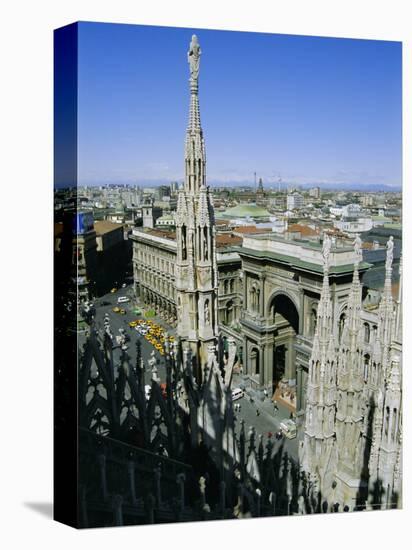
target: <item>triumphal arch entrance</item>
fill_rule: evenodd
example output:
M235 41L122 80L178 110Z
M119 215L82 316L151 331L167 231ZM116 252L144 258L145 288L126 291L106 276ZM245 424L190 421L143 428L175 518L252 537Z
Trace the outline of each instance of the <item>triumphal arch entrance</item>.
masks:
M275 235L244 237L243 245L238 251L242 261L243 279L243 309L241 319L243 338L243 369L255 387L266 389L274 399L283 399L293 413L303 412L305 405L305 390L312 342L316 327L317 311L323 280L322 244L301 240L286 240ZM335 321L329 330L339 330L339 319L347 304L355 260L353 247L332 247L330 254L330 265L329 278ZM370 265L364 262L359 267L361 277Z

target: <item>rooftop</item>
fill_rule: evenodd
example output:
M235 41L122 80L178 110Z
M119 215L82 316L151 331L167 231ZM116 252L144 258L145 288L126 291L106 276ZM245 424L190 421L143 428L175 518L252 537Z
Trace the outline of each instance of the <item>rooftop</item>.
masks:
M239 218L267 218L272 215L264 208L257 205L253 203L243 203L231 208L230 208L223 212L216 214L216 216L228 219Z
M322 244L316 243L305 240L293 241L288 241L275 235L265 235L263 236L249 236L244 238L242 248L239 249L239 254L263 259L272 259L278 262L306 270L312 272L319 273L323 272ZM330 254L330 267L329 272L332 274L344 273L353 271L353 266L355 259L355 253L353 247L332 247ZM366 262L362 262L359 267L362 271L372 265Z
M243 241L243 238L230 233L224 234L225 233L221 234L217 234L216 237L216 247L218 248L222 248L228 246L232 246L241 245Z
M290 224L287 229L286 232L295 232L299 233L303 236L309 237L312 236L317 236L319 235L319 231L315 230L312 228L306 225L302 224Z
M105 234L119 229L119 228L123 229L123 225L118 223L111 222L106 220L95 220L94 223L94 228L96 232L97 236Z
M259 228L255 226L237 226L233 231L234 234L263 234L271 231L267 228Z

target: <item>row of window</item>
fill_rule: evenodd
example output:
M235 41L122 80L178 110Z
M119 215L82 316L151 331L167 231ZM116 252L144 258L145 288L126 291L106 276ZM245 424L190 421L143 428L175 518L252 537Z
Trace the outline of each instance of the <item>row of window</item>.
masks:
M220 282L219 288L220 292L224 295L228 294L232 294L236 292L237 290L236 279L225 279Z
M160 278L152 273L142 270L141 273L140 281L145 284L151 287L155 290L162 294L167 296L175 301L176 295L176 290L174 284Z
M175 266L174 256L172 260L170 259L172 255L168 255L167 259L153 253L153 247L146 247L142 248L144 249L138 248L135 254L136 259L141 263L146 265L157 269L162 271L162 272L174 275L174 264Z

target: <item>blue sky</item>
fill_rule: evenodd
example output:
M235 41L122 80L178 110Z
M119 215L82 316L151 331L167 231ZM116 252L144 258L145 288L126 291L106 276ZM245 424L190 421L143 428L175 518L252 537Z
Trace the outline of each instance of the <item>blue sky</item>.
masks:
M79 105L78 110L79 184L134 183L144 185L182 181L184 176L183 148L189 108L188 65L186 55L192 34L197 33L202 51L199 84L201 117L206 143L208 181L212 184L252 183L254 171L268 185L278 181L293 183L371 184L401 186L402 180L401 43L395 42L291 36L284 35L111 24L81 23L79 27Z

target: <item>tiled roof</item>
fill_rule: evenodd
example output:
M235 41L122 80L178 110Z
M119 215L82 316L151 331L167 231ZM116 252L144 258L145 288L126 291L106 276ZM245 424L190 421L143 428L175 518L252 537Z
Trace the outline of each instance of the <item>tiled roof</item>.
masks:
M319 232L306 225L298 224L290 224L288 227L287 232L297 232L301 233L302 236L315 236L319 235Z
M111 222L106 220L95 220L94 223L94 228L96 232L97 235L102 235L118 229L120 228L123 229L123 225L118 223Z
M216 237L216 247L219 248L227 246L230 246L241 245L243 241L243 239L241 236L237 236L229 233L230 234L217 234Z
M236 227L233 231L234 234L260 234L264 233L271 232L271 230L267 228L259 228L255 226L238 226L240 227Z
M146 231L147 234L155 236L172 240L176 240L176 233L175 231L171 231L156 229L150 229Z

